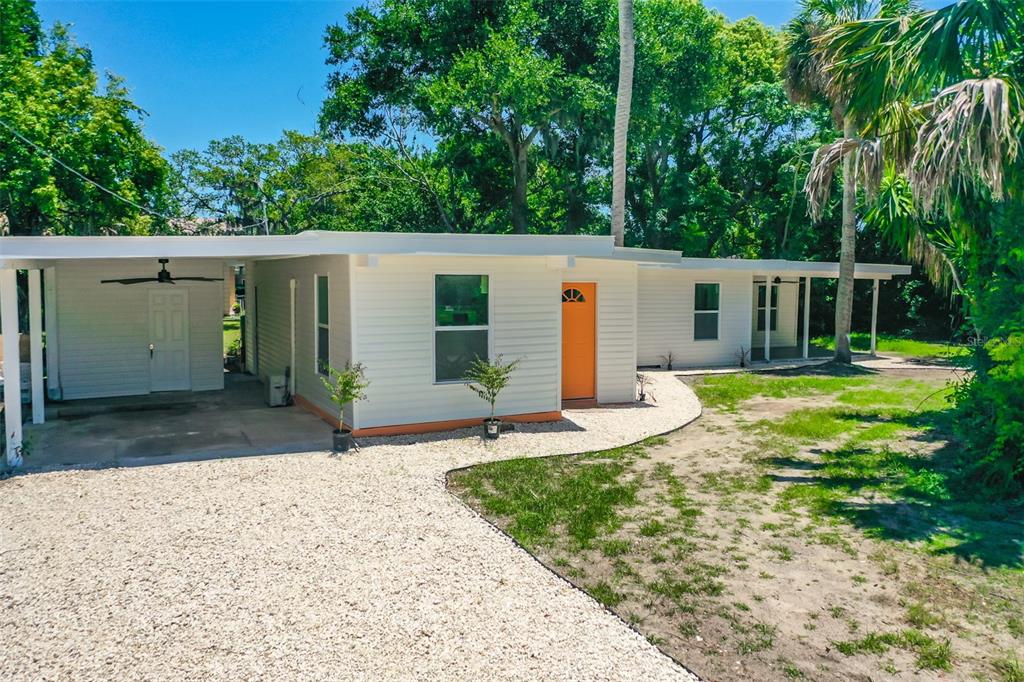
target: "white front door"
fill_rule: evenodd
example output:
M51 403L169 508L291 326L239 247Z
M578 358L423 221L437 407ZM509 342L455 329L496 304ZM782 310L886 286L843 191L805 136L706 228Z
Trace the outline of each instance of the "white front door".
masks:
M175 289L164 284L165 288L149 291L149 310L151 391L189 390L190 386L189 329L188 289Z

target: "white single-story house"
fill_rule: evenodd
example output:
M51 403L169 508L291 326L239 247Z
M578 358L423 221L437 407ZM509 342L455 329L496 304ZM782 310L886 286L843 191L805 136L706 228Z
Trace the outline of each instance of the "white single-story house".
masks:
M738 353L757 347L768 360L773 348L807 347L810 277L837 277L836 263L682 258L678 252L615 247L610 237L309 232L285 236L181 237L0 237L0 318L3 330L18 329L17 271L27 270L32 420L43 421L44 391L50 401L147 394L164 391L215 391L224 387L222 322L233 266L245 266L245 368L264 381L284 375L295 403L336 423L335 411L321 382L327 368L360 362L370 383L366 399L347 409L343 420L358 436L409 433L468 425L486 415L487 406L465 387L464 372L475 356L521 361L497 408L506 420L559 420L563 406L633 402L637 366L662 365L670 352L676 367L738 364ZM16 459L21 440L20 364L7 362L4 385L8 458ZM872 279L876 282L910 272L909 266L857 264L857 277ZM18 334L3 334L4 357L18 357ZM765 306L766 282L772 282L771 306Z

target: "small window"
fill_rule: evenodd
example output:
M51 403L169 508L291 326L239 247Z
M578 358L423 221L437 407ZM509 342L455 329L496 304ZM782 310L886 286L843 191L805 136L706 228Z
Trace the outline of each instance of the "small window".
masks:
M719 284L697 283L695 287L694 310L694 340L717 340L719 324L719 295L720 291Z
M758 285L758 292L757 321L757 331L763 332L765 329L765 315L766 285ZM772 285L771 292L771 331L776 331L778 324L778 285Z
M464 381L467 370L475 359L489 359L489 279L487 275L435 275L435 382Z
M322 375L327 375L330 364L329 351L330 344L329 339L329 281L328 276L316 275L315 304L316 321L315 340L316 371Z
M568 288L563 291L562 296L562 303L584 303L586 300L582 292L575 288Z

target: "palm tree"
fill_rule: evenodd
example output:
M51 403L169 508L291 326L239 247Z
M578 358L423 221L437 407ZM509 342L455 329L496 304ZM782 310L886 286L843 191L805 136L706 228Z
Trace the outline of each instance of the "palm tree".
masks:
M842 164L842 225L839 276L836 301L835 328L835 360L844 363L852 362L849 338L851 327L855 262L857 182L857 172L866 166L869 171L876 171L878 157L875 144L863 144L858 138L858 117L847 94L835 87L829 72L829 62L818 48L817 41L830 30L847 22L863 20L878 15L897 15L908 7L906 0L802 0L799 14L786 25L787 50L784 75L786 87L791 99L799 103L811 104L823 101L828 104L842 136L839 140L816 151L805 187L812 219L819 220L824 210L835 169ZM864 177L870 178L876 175L872 172Z
M624 246L625 196L627 149L627 141L632 93L635 44L633 28L633 0L618 0L618 11L620 58L614 129L614 137L612 185L611 230L616 246Z
M913 12L904 18L854 22L831 29L816 42L818 58L828 64L827 76L833 90L848 93L851 112L870 121L885 160L886 178L906 187L892 195L902 207L892 208L893 201L879 202L875 209L888 213L886 220L896 225L890 232L902 236L907 254L922 260L929 271L927 242L934 241L964 266L965 278L953 284L962 290L979 343L973 350L972 371L956 389L956 430L965 453L970 453L963 470L988 495L1020 495L1024 490L1024 406L1019 399L1024 378L1024 307L1020 306L1024 282L1024 233L1019 226L1024 210L1024 91L1024 5L1018 0L961 0L939 10ZM901 214L913 220L910 230L898 219ZM938 221L949 221L948 229L934 229Z
M1019 0L963 0L940 9L837 25L818 39L815 51L819 59L828 64L826 77L833 90L848 93L851 114L874 121L877 134L886 140L886 158L905 174L918 203L925 213L933 213L943 199L983 188L996 201L1003 200L1007 171L1012 172L1024 131L1024 93L1020 90L1024 73L1024 55L1020 44L1024 37L1024 7ZM896 108L904 112L901 117L886 116Z
M838 25L816 39L813 50L826 66L828 89L848 94L850 112L867 122L866 131L877 136L871 184L882 181L883 191L869 215L909 257L921 264L934 283L950 287L972 304L971 294L960 280L955 262L977 225L978 215L968 219L952 200L981 192L999 203L1004 197L1006 187L1024 180L1005 176L1021 172L1015 163L1024 137L1024 97L1019 87L1024 74L1024 56L1019 47L1024 36L1024 8L1017 2L1005 0L965 0L937 10L913 12L905 16L856 21ZM934 218L942 206L949 225L936 231ZM826 191L819 178L815 189Z

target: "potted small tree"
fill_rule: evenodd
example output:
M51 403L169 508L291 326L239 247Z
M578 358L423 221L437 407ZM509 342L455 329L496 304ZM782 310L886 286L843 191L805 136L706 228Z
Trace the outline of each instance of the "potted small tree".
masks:
M490 417L484 421L484 438L489 439L497 439L500 434L502 420L495 418L495 404L500 393L508 383L512 372L520 364L518 359L506 363L502 362L502 356L498 354L492 362L478 358L474 360L466 374L466 378L471 382L467 386L490 405Z
M344 428L344 410L346 405L365 398L365 390L370 386L364 375L364 369L361 363L352 364L347 362L344 369L339 371L328 365L326 369L330 378L321 376L321 381L327 390L332 401L337 406L339 428L333 431L333 448L335 452L347 452L351 444L351 430Z

